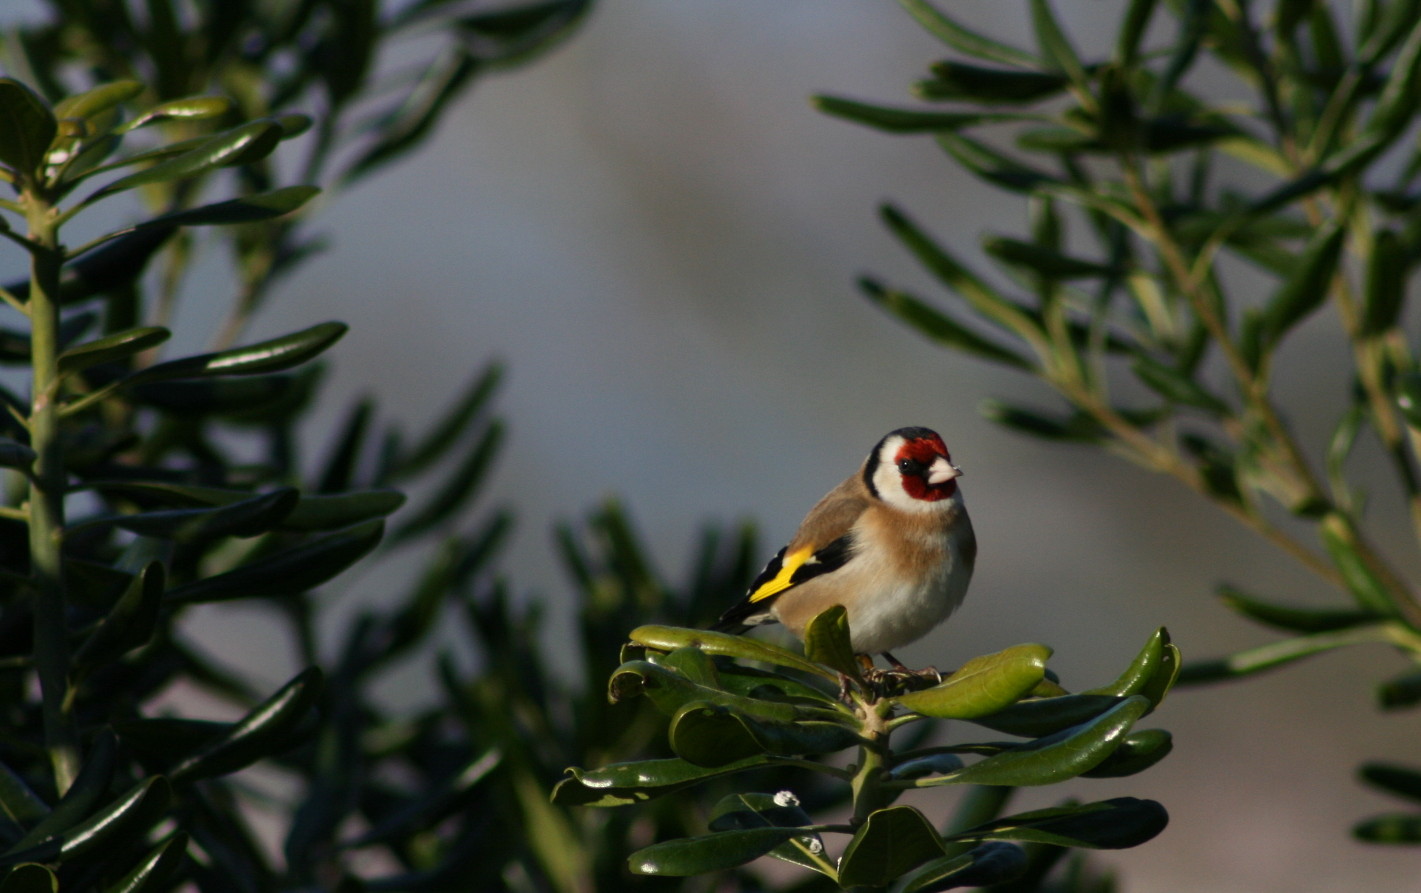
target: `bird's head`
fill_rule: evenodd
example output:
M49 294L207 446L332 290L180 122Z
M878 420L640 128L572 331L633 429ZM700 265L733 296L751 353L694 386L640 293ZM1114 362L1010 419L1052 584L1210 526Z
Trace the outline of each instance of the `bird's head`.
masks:
M908 510L922 510L933 508L933 504L956 495L957 489L956 479L963 474L953 463L942 438L934 431L921 427L899 428L885 436L873 450L864 466L864 482L872 493L891 505Z

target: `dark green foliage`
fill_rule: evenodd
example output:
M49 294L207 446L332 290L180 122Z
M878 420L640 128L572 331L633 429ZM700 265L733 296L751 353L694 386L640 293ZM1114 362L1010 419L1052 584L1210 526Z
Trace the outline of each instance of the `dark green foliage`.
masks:
M1047 785L1090 774L1118 777L1147 769L1169 752L1169 735L1161 730L1129 730L1162 700L1178 674L1178 651L1160 629L1116 682L1089 695L1070 695L1045 677L1050 648L1028 644L971 660L935 686L863 678L851 655L845 610L837 605L808 624L805 657L768 643L716 632L659 626L637 627L608 688L614 706L644 697L669 721L665 740L674 757L619 763L593 770L571 769L553 793L554 804L628 808L684 799L688 788L747 775L738 792L722 800L711 815L710 834L658 842L627 857L633 874L680 877L728 871L767 854L822 875L842 888L884 889L907 876L904 889L947 889L951 884L1006 881L1025 873L1029 859L1020 847L982 846L969 850L963 844L1009 841L1058 847L1121 848L1145 843L1164 829L1168 815L1153 801L1123 798L1002 816L1009 787ZM1015 711L1065 717L1047 705L1075 697L1079 706L1068 719L1012 731L1028 741L963 741L947 745L895 744L893 734L931 717L961 719L996 729L993 719ZM964 810L943 834L917 808L892 804L906 790L959 784L1003 792L990 805ZM809 804L848 803L853 816L846 824L814 821ZM853 748L857 757L844 768L822 756ZM743 678L746 660L778 667ZM806 782L780 781L798 769ZM779 767L781 776L766 776L765 770Z
M1244 616L1294 637L1183 669L1182 680L1196 682L1241 677L1350 644L1385 643L1411 668L1379 687L1380 705L1392 710L1421 702L1421 599L1400 568L1415 562L1379 550L1356 480L1354 446L1368 438L1379 445L1416 532L1421 535L1421 367L1404 308L1415 264L1420 157L1412 139L1421 109L1421 34L1416 4L1362 4L1345 24L1338 4L1286 2L1267 6L1136 0L1124 5L1111 49L1084 58L1049 0L1027 0L1036 45L1017 48L973 30L950 4L902 0L902 6L959 58L934 61L912 91L932 105L909 109L819 96L820 110L884 131L929 134L961 169L1027 204L1024 232L986 235L982 252L1004 275L990 279L894 205L882 213L890 232L943 286L943 296L908 295L876 278L860 279L868 298L937 344L1025 371L1057 396L1064 409L1030 409L989 400L984 413L1007 428L1042 439L1100 445L1181 482L1271 542L1334 589L1335 603L1311 608L1223 589L1225 603ZM1331 391L1311 390L1305 399L1337 418L1330 441L1304 444L1274 386L1275 358L1299 344L1301 329L1338 328L1354 364ZM1389 818L1358 827L1363 840L1420 841L1412 820ZM1224 74L1234 78L1227 110L1197 89ZM1009 729L1038 729L1026 720L1047 707L1022 705L1003 711ZM1063 719L1090 703L1070 695L1049 708ZM1250 267L1272 284L1237 286L1241 267Z

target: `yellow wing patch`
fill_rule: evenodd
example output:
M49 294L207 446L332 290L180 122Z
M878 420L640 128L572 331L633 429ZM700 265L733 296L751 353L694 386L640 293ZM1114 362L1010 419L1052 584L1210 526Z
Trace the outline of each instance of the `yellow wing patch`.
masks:
M814 556L814 550L807 546L793 552L785 554L780 561L780 566L775 573L752 591L747 598L749 602L754 603L767 599L791 587L794 583L793 576L802 566Z

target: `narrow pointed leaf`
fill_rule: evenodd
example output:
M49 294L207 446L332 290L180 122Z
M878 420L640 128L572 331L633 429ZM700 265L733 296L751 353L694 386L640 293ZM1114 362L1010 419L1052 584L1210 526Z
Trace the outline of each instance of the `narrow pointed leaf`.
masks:
M620 806L643 802L696 785L708 780L775 764L772 758L757 756L714 767L699 766L678 758L648 760L613 764L589 771L574 767L566 770L568 777L560 781L552 791L552 803L560 805L598 806Z
M682 877L723 871L750 862L796 836L796 830L791 828L759 828L717 833L705 836L662 842L640 850L628 857L628 864L633 874Z
M1172 402L1195 407L1217 416L1226 417L1231 413L1228 405L1193 378L1176 368L1159 362L1147 356L1141 355L1135 358L1132 369L1138 379L1157 393Z
M166 327L146 326L118 332L65 350L58 358L60 374L71 374L101 364L125 359L164 342L172 335Z
M291 512L299 501L299 493L293 488L283 488L215 508L172 509L122 516L114 518L115 525L139 535L185 542L199 542L227 536L252 537L276 528Z
M1168 731L1160 729L1134 730L1123 739L1120 746L1100 764L1083 774L1084 777L1099 778L1123 777L1137 774L1157 764L1173 750L1172 736Z
M230 571L170 589L165 596L169 604L201 603L258 596L275 597L307 591L333 578L370 552L379 542L383 534L383 521L373 521L327 535L297 547L266 556Z
M1081 60L1055 17L1048 0L1031 0L1031 17L1041 56L1051 67L1069 77L1072 82L1081 88L1086 88L1087 77Z
M1084 278L1098 278L1123 275L1124 270L1112 265L1078 258L1064 254L1053 248L1014 238L996 236L983 239L983 249L987 254L1007 264L1036 274L1049 281L1063 281Z
M813 824L813 820L793 797L785 797L786 791L779 795L752 792L732 794L725 797L712 809L709 829L717 832L767 827L795 828ZM826 856L822 839L818 833L809 832L798 835L769 851L767 855L837 879L832 861Z
M1075 777L1096 767L1118 748L1133 724L1150 709L1152 703L1146 697L1132 696L1090 721L1026 743L1012 747L948 775L918 780L915 784L920 787L962 783L1019 786L1052 784Z
M117 882L105 889L105 893L156 893L167 888L166 882L185 859L188 840L187 833L178 832L156 847L126 875Z
M1421 670L1412 670L1393 677L1379 684L1376 688L1377 703L1384 711L1410 707L1421 702Z
M929 0L900 0L901 4L918 22L922 27L949 46L975 58L1002 64L1032 69L1040 68L1040 62L1029 53L987 37L968 28L950 18Z
M142 229L153 226L184 226L227 225L265 221L286 215L300 208L321 191L315 186L299 185L280 188L159 216L141 224Z
M208 95L189 97L167 101L148 109L123 127L127 132L156 123L179 120L193 121L221 117L233 109L233 101L223 96Z
M1160 833L1168 823L1168 814L1156 801L1124 797L1091 803L1043 809L1006 817L951 836L947 840L1005 840L1099 849L1129 848L1148 841Z
M1359 777L1368 784L1383 791L1421 804L1421 772L1412 767L1374 761L1363 763L1359 770Z
M985 124L1021 120L1027 116L1005 113L941 112L881 106L833 96L817 95L812 101L819 112L887 132L902 134L953 131Z
M883 887L919 865L945 855L943 843L929 821L915 808L908 806L896 806L871 813L845 849L839 864L839 883L845 887L860 886Z
M466 387L460 398L445 416L440 419L397 465L400 476L409 476L418 474L434 464L456 446L471 424L482 415L502 382L504 368L498 364L490 364Z
M132 788L125 794L80 822L50 836L41 842L22 850L13 850L0 857L0 867L43 857L47 861L73 858L106 845L115 845L129 836L141 833L161 820L171 800L171 787L164 776L152 776Z
M1179 681L1192 684L1238 678L1278 667L1338 648L1352 645L1364 641L1379 641L1385 638L1380 625L1307 635L1281 641L1238 652L1225 658L1193 662L1184 667Z
M1043 645L1032 644L1015 646L1000 652L971 659L938 686L893 698L895 704L920 714L940 718L970 719L995 713L1015 703L1030 692L1043 678L1051 649Z
M243 347L161 363L148 368L126 379L128 385L166 380L229 375L257 375L283 371L306 362L324 351L345 334L348 328L344 323L327 322L287 335Z
M1360 332L1363 336L1376 336L1396 326L1405 301L1407 280L1410 272L1411 258L1398 233L1391 229L1384 229L1377 233L1368 260L1363 296L1363 305Z
M991 104L1032 102L1059 94L1068 86L1069 80L1062 75L1048 72L988 68L948 60L932 65L933 79L920 82L915 86L915 93L922 98L933 100L957 100Z
M83 642L73 657L76 666L97 667L116 659L129 651L147 644L157 630L161 610L165 581L164 566L158 562L151 562L133 580L110 612L99 623Z
M1281 285L1269 300L1262 317L1262 333L1265 343L1274 344L1289 330L1323 305L1326 300L1341 258L1347 232L1343 227L1333 224L1323 228L1304 251L1294 271Z
M1161 672L1167 659L1167 647L1171 644L1167 629L1161 626L1153 633L1125 671L1111 684L1082 691L1081 695L1106 695L1116 697L1126 697L1141 693L1156 675Z
M915 330L937 343L958 351L1021 369L1030 369L1034 364L1014 351L978 334L917 297L901 290L886 288L875 280L862 277L859 281L860 288L870 300Z
M225 166L244 164L258 160L269 154L284 136L281 126L272 120L256 120L203 139L190 149L139 171L120 178L104 186L88 198L89 202L142 185L188 178Z
M1233 587L1221 586L1218 595L1225 605L1249 619L1273 628L1296 633L1313 633L1337 631L1378 622L1383 617L1375 612L1351 608L1317 608L1278 604L1257 599Z
M185 783L234 772L257 761L274 755L291 746L293 735L314 709L324 688L324 677L319 669L312 667L301 672L264 702L253 709L232 727L230 732L197 754L182 762L170 775L175 783Z
M40 822L52 810L39 795L35 793L24 779L6 764L0 761L0 809L8 819L23 828L30 828Z
M1359 823L1352 828L1354 836L1368 843L1413 845L1421 842L1421 814L1403 813L1396 813L1377 816Z
M1362 608L1391 616L1396 613L1396 607L1389 589L1376 570L1360 552L1356 545L1348 522L1336 513L1330 513L1324 518L1319 530L1323 543L1349 590Z
M117 739L111 731L105 730L94 741L77 776L55 807L6 850L5 857L19 853L23 854L44 843L54 841L71 829L83 824L107 798L117 765Z
M392 539L397 542L410 539L434 528L466 506L483 484L504 441L505 429L501 422L495 421L487 427L478 441L428 501L417 509L395 532Z

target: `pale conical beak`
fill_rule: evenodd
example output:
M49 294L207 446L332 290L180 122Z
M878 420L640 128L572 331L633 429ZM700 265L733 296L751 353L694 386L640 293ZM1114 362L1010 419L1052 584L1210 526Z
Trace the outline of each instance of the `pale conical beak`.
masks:
M953 465L944 457L938 457L929 468L926 480L930 486L937 486L962 476L963 472L957 467Z

